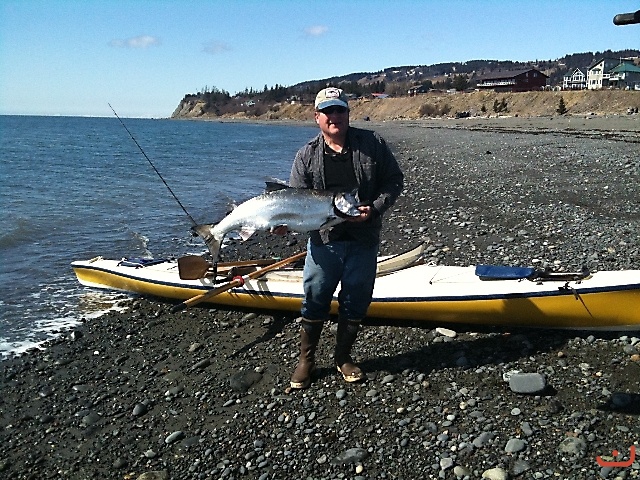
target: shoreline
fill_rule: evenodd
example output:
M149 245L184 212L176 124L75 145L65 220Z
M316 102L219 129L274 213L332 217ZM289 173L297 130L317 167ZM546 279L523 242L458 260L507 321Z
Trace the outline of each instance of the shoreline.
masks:
M625 115L637 112L640 107L640 95L636 91L608 90L501 92L483 91L447 93L433 92L411 96L394 96L382 99L368 98L355 99L350 102L351 119L362 119L367 118L377 121L413 120L447 118L466 116L472 118L492 116L537 117L587 116L608 115ZM306 103L282 102L273 104L265 103L233 113L226 113L227 117L244 118L255 118L267 120L284 119L304 120L313 118L313 105ZM202 118L212 114L205 112L206 104L202 101L187 101L183 99L171 116L175 118ZM558 110L563 102L566 110L565 114L559 115Z
M516 478L640 478L640 464L637 459L628 467L605 467L596 462L598 456L612 461L614 448L626 459L632 445L640 449L640 332L569 331L495 328L366 322L353 352L369 378L364 384L345 384L332 367L333 323L324 329L318 356L320 371L308 390L293 393L285 390L297 357L298 324L294 315L197 307L178 314L169 313L172 304L144 299L125 300L127 310L92 319L48 344L44 350L0 361L0 473L6 479L49 478L71 479L324 478ZM353 122L379 132L388 141L406 174L406 190L384 220L382 255L395 253L419 242L427 242L431 261L442 264L504 263L572 270L586 266L592 270L640 269L640 160L635 152L636 135L626 139L594 132L593 124L575 134L565 126L552 131L534 130L530 124L558 123L554 120L518 118L503 129L500 119L473 129L467 119L451 120L444 129L423 121ZM277 237L259 234L244 243L232 243L224 251L228 259L292 255L305 247L301 236ZM535 376L545 387L531 394L514 391L505 378L517 371Z
M362 128L375 130L381 126L394 126L401 128L409 126L429 128L437 128L460 129L513 132L529 132L538 134L560 132L566 133L605 132L618 135L633 142L640 142L640 114L624 115L615 114L599 115L581 115L577 114L560 116L478 116L458 119L448 118L399 119L366 121L356 118L351 120L352 125ZM197 121L227 123L241 123L265 125L307 126L315 127L315 123L312 118L308 120L244 118L239 117L219 118L178 118L170 120L185 121Z

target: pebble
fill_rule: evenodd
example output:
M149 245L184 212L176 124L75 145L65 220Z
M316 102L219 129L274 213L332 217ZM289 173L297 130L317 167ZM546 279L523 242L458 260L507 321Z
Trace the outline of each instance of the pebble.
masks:
M388 384L394 381L395 379L395 375L389 374L390 375L385 375L381 381L382 384Z
M196 369L203 369L211 365L211 360L209 359L204 359L194 364L193 368Z
M86 425L93 425L99 423L102 418L99 414L93 411L91 411L82 417L82 423Z
M528 461L519 458L514 461L512 468L511 466L511 472L513 476L517 477L530 470L531 467Z
M165 443L167 444L171 444L183 439L185 435L183 431L175 431L165 438Z
M235 374L230 378L229 383L230 387L235 391L244 393L246 392L263 378L263 375L258 372L251 370L246 371L242 371Z
M152 471L146 472L138 476L135 480L169 480L169 473L165 470L160 471Z
M368 452L364 449L359 447L348 449L337 456L333 459L331 463L336 464L356 464L362 462L369 456Z
M526 447L526 442L520 439L515 438L511 438L507 443L505 447L505 452L508 453L516 453L521 451L525 449Z
M39 419L39 422L42 424L47 424L52 422L56 419L55 418L53 415L45 414L46 415L42 415Z
M584 455L587 446L585 440L580 438L572 437L567 437L559 444L558 450L562 453L567 455L571 457L580 457Z
M492 468L483 472L482 477L483 479L494 480L508 480L509 476L508 477L508 472L501 468Z
M523 434L527 436L529 436L533 435L534 432L529 423L530 422L523 422L520 424L520 428Z
M495 436L496 435L490 432L482 432L473 440L473 444L476 448L480 448L488 444Z
M439 327L435 329L435 330L437 334L450 338L454 338L458 335L457 334L454 330L446 328L440 327Z
M136 404L133 410L132 415L135 417L141 416L148 412L148 407L146 404L142 403L137 403L139 404Z
M468 468L463 466L458 466L458 465L454 467L453 471L454 475L458 478L466 477L470 477L472 475L472 471Z
M452 458L448 457L444 457L440 459L440 469L445 470L449 469L454 466L454 462Z

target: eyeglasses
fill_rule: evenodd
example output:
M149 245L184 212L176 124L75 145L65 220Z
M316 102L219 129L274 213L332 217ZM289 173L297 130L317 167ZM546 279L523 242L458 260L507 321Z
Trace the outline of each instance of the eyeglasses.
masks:
M335 114L335 113L339 114L343 114L347 112L348 109L342 106L332 106L320 110L320 112L326 115Z

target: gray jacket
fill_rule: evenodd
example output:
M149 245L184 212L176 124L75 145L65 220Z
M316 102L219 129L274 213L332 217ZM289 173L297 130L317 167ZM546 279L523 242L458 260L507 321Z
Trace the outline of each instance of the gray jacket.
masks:
M369 244L377 244L379 240L383 213L393 205L403 188L404 176L393 154L382 137L373 131L350 127L348 128L349 142L352 153L354 171L359 185L358 190L361 203L371 205L374 209L374 215L368 221L360 223L345 222L329 229L318 232L311 232L311 238L314 243L328 243L335 237L337 232L347 231L353 239ZM326 189L324 170L324 139L321 132L297 152L290 175L289 186L296 188L308 188L320 190Z

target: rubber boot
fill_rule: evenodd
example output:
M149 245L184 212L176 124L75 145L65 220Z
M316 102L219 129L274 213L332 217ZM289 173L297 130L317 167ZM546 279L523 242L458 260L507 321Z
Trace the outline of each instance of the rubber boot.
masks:
M298 364L291 377L290 383L291 389L304 389L310 386L312 373L315 371L315 355L317 347L321 334L323 326L323 321L312 321L303 318L300 333L300 354Z
M335 362L338 370L342 375L345 381L351 383L360 381L364 379L365 375L359 367L355 365L351 356L351 350L355 342L359 330L360 320L340 320L338 324L335 353Z

